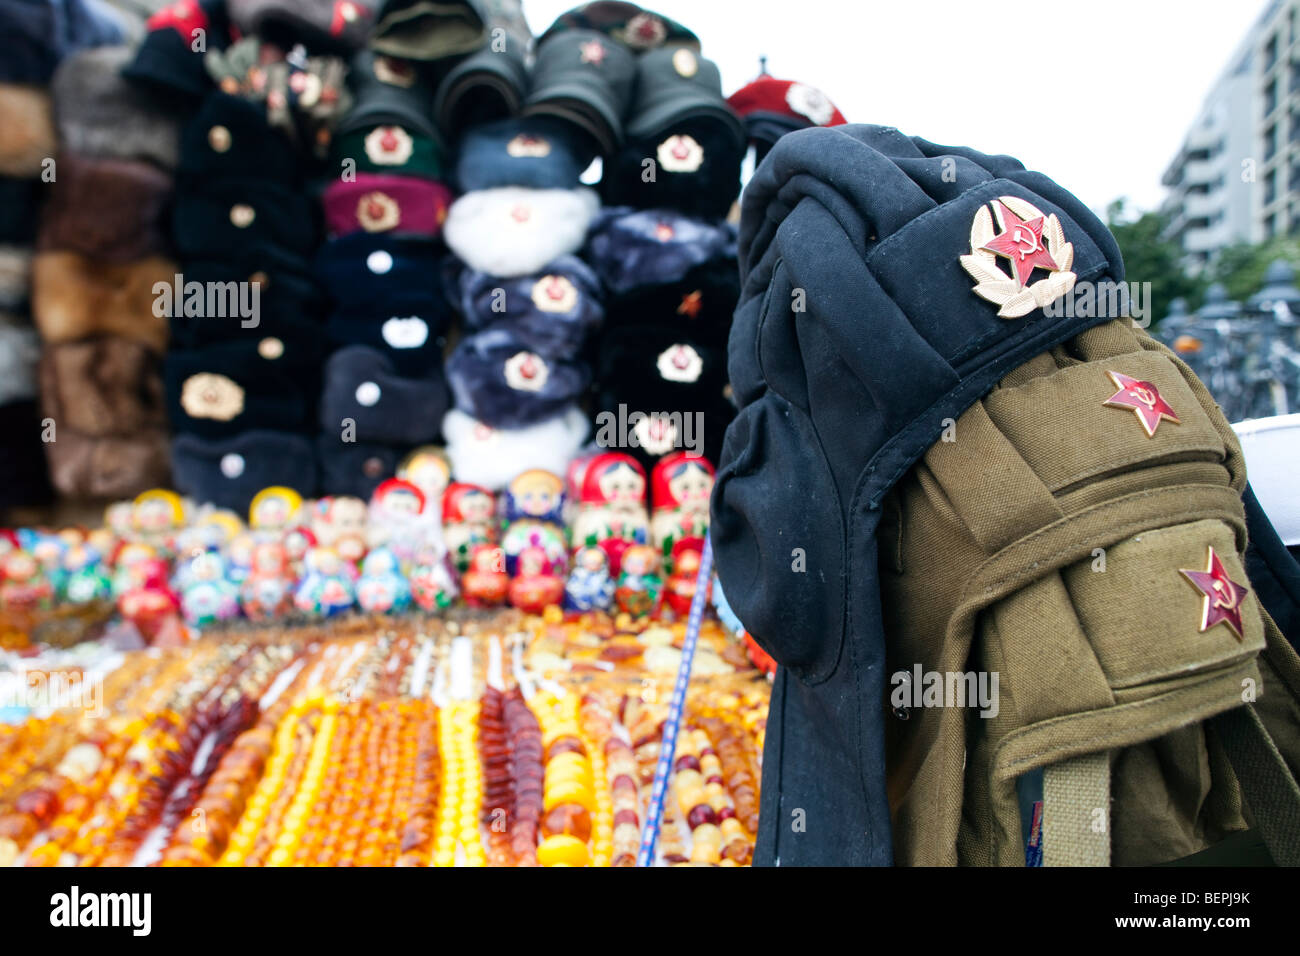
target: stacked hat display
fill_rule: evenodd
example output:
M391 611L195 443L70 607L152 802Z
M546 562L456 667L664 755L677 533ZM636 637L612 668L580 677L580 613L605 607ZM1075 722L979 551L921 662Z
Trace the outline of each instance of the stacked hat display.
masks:
M328 154L337 117L348 106L344 60L332 53L354 48L364 36L368 11L357 3L336 4L231 3L227 13L242 37L202 58L212 86L205 91L196 75L193 83L200 96L182 130L172 230L181 263L171 308L172 346L166 358L165 374L168 408L175 436L172 451L176 487L200 501L243 510L260 487L283 484L310 495L317 485L313 435L324 344L321 297L310 271L319 231L315 205L304 182ZM295 39L306 46L283 52ZM190 4L188 14L209 14Z
M354 60L350 78L356 102L341 121L333 148L330 182L322 194L328 239L316 255L315 272L331 303L326 328L329 347L334 349L324 367L317 445L322 483L331 493L366 497L394 472L405 450L437 439L448 404L443 356L450 311L437 276L445 253L440 236L452 194L444 182L444 145L432 117L432 85L421 82L417 63L365 49ZM390 19L404 11L420 21L413 7L387 12Z
M130 25L115 10L94 0L51 0L35 3L0 2L0 508L44 502L50 494L45 449L64 463L88 450L66 426L67 418L52 414L47 400L45 414L56 418L52 428L44 422L37 398L39 349L29 313L34 311L42 329L63 329L76 339L94 333L93 322L114 304L97 298L107 290L103 284L81 291L69 289L63 302L46 309L45 294L53 291L50 280L60 284L72 277L66 274L55 281L42 254L34 267L32 246L39 231L42 248L52 248L48 225L42 226L39 204L65 186L75 172L60 158L55 107L48 87L61 62L83 50L122 42ZM69 323L59 322L64 304L69 308ZM63 440L59 446L43 445L42 438ZM46 276L35 291L33 274ZM122 130L123 139L130 139L132 129Z
M739 293L733 229L723 221L740 189L740 170L747 144L742 124L723 98L718 68L698 53L698 41L665 24L656 29L638 25L638 32L662 37L662 41L636 58L635 96L629 106L625 141L605 163L601 189L607 206L591 232L585 254L606 288L609 319L597 345L593 410L598 421L617 422L620 434L630 428L636 436L633 450L647 468L662 454L686 448L713 458L720 448L723 431L735 412L727 392L726 345L731 317Z
M579 405L589 387L591 374L586 355L592 335L604 320L601 285L593 271L577 257L600 203L595 193L579 181L595 157L607 155L621 138L621 119L631 92L634 58L628 49L600 33L580 30L555 33L539 45L531 75L506 42L503 53L470 57L450 73L439 90L436 107L449 123L462 123L454 179L462 194L449 211L445 238L458 261L448 269L448 291L461 315L464 335L448 360L447 370L455 404L442 425L456 478L497 491L528 468L561 473L588 433L588 420Z
M49 185L40 224L33 270L36 319L45 343L40 369L42 415L54 426L46 448L53 484L64 496L123 497L169 481L168 447L161 367L167 336L166 312L158 307L158 286L171 287L177 269L171 255L167 218L177 157L178 125L171 112L119 75L132 55L126 46L105 46L78 52L64 60L53 79L52 97L59 138L55 180Z

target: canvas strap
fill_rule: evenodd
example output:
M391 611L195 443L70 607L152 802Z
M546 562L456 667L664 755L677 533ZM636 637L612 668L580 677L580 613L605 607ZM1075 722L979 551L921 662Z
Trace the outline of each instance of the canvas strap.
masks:
M1043 776L1043 862L1045 866L1110 866L1110 769L1108 753L1101 752L1064 760L1046 767Z
M1258 714L1252 706L1240 706L1214 717L1211 723L1220 737L1237 777L1247 804L1255 819L1255 823L1275 863L1280 866L1300 866L1300 789Z

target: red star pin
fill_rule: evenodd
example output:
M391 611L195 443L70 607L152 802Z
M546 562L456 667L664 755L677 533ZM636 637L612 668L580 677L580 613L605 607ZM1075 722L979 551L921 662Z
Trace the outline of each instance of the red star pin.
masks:
M1246 587L1233 581L1228 575L1219 557L1211 546L1208 550L1208 564L1205 571L1179 569L1181 573L1204 595L1202 621L1199 629L1202 633L1221 622L1225 623L1234 633L1239 641L1244 640L1242 621L1242 604L1249 591Z
M982 247L1010 260L1018 282L1023 287L1036 267L1056 272L1060 267L1045 246L1042 237L1046 217L1040 216L1025 222L1001 202L994 202L994 208L1003 231Z
M1119 390L1102 404L1107 406L1133 409L1148 437L1153 437L1161 420L1167 420L1175 424L1181 423L1171 407L1160 394L1155 385L1149 382L1138 380L1113 371L1107 372Z
M702 292L697 290L690 293L683 295L681 303L676 311L678 314L686 316L692 319L697 319L702 307Z
M597 65L601 64L606 56L606 52L604 46L599 41L591 40L580 45L581 58L581 62Z

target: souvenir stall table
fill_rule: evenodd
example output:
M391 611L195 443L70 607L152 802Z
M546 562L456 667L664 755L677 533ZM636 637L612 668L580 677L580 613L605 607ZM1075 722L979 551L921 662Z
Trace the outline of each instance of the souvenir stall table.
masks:
M784 132L845 121L819 91L765 75L724 99L720 74L689 27L628 2L576 6L534 38L517 0L466 0L429 6L402 0L175 0L143 23L100 0L42 0L40 15L0 27L0 496L0 865L747 865L754 845L770 660L743 632L711 572L707 537L714 466L735 407L726 371L727 339L739 293L734 206L747 149L761 157Z

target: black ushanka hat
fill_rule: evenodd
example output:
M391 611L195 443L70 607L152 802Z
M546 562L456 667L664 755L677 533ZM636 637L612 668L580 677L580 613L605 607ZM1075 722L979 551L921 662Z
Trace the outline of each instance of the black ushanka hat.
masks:
M637 61L636 92L630 108L626 129L629 137L649 137L668 131L686 119L709 119L734 137L743 149L746 139L743 124L722 95L720 74L717 65L688 48L678 46L660 48L647 53Z
M34 240L37 231L39 199L45 186L38 179L18 178L0 176L0 243L20 245L28 244Z
M612 158L606 161L601 182L602 198L607 205L651 209L673 209L706 219L723 219L740 191L740 175L746 144L713 120L699 117L685 119L661 132L629 138ZM646 159L654 160L653 176L646 175Z
M525 102L524 115L555 115L579 127L594 137L604 155L612 153L623 139L623 118L630 102L636 78L635 56L627 48L598 32L578 30L558 33L539 45L533 70L531 88Z
M334 353L326 364L318 421L325 434L343 434L348 422L352 422L352 436L359 442L399 445L416 445L435 440L449 404L446 382L440 365L434 365L421 377L402 377L385 354L364 346L349 346Z
M41 418L35 400L23 400L0 405L0 509L43 504L49 501L52 495L43 450Z
M440 372L446 343L445 332L450 316L445 306L437 312L402 310L381 310L382 303L358 312L335 311L325 322L325 331L331 347L341 349L353 346L362 346L385 357L398 375L422 377Z
M505 279L467 268L461 270L458 280L460 309L467 329L474 331L496 328L506 329L526 347L543 355L569 359L577 358L589 336L598 329L605 315L599 281L589 267L575 256L565 256L552 262L537 275Z
M213 439L226 438L251 429L307 432L312 430L312 413L319 390L320 341L278 339L273 336L247 337L189 350L172 349L165 357L164 374L172 429Z
M600 393L644 412L701 409L725 399L727 382L725 347L691 338L681 329L663 325L643 326L620 324L606 329L599 339L595 361L595 371Z
M544 357L530 350L506 329L494 328L463 339L447 361L447 374L458 408L494 428L520 428L554 416L584 393L590 381L590 370L585 363Z
M191 434L178 434L172 442L172 470L177 490L199 503L209 503L241 514L246 512L254 496L264 488L275 485L292 488L305 497L314 496L317 486L315 454L312 439L292 432L256 429L242 432L226 439L210 440Z
M681 277L669 282L639 286L627 292L609 297L607 304L607 323L611 328L625 325L638 326L655 326L703 343L725 349L733 315L740 294L740 280L736 260L729 256L720 256L688 269Z
M526 45L511 32L500 34L501 44L496 41L468 57L451 69L438 85L433 113L437 125L451 137L469 127L515 115L521 108L529 82Z
M263 106L236 95L215 92L205 98L201 106L182 128L179 167L182 188L220 178L244 178L288 186L295 183L299 168L296 154L284 133L268 125Z
M205 52L224 49L230 43L230 23L226 8L226 0L175 0L153 13L146 22L146 33L131 61L122 67L122 75L127 79L169 100L191 104L200 100L216 87L204 64Z
M364 50L352 59L348 79L354 95L353 107L339 122L338 133L342 135L365 127L383 124L397 125L427 137L441 145L442 138L433 120L433 92L415 64L407 60Z
M166 170L174 169L178 162L180 121L174 110L168 110L162 100L122 78L121 69L131 61L132 52L128 46L112 46L84 50L65 59L55 74L50 88L61 148L69 153L104 158L147 160Z
M241 257L234 260L190 260L183 265L179 295L173 284L170 326L172 347L190 349L234 339L273 337L319 343L324 337L322 292L302 269L306 262L293 257L262 257ZM240 307L252 311L255 304L256 315L245 316Z
M656 286L679 281L692 269L712 260L735 256L735 233L728 224L707 221L670 210L633 210L626 207L605 207L588 233L583 257L593 268L611 293L622 294L644 286Z
M727 432L711 503L710 533L726 598L749 631L778 662L765 745L756 863L771 865L890 865L894 856L886 778L886 649L878 566L883 500L945 428L1013 369L1110 317L1031 312L999 317L999 307L979 296L961 258L972 253L972 225L1004 196L1030 203L1045 216L1055 216L1073 252L1070 268L1078 282L1123 282L1123 262L1114 239L1087 206L1051 180L1010 158L939 146L883 126L847 125L796 131L779 140L744 191L740 236L742 294L731 336L728 372L741 411ZM794 808L808 809L807 831L791 834L785 822ZM790 574L790 548L802 548L809 574Z
M287 49L300 42L312 53L351 53L363 47L374 20L371 6L358 0L226 0L231 20L244 35L257 35Z
M336 308L350 312L390 310L437 314L445 309L440 285L436 280L443 255L442 247L434 240L423 236L390 232L371 232L359 231L325 242L318 250L313 268L316 278Z
M540 38L544 40L569 30L594 30L602 32L638 53L654 49L664 44L688 46L699 49L699 39L693 32L679 22L642 8L634 3L617 0L597 0L577 6L560 15Z
M340 430L336 428L333 432L323 432L316 437L316 453L319 470L318 484L322 494L341 496L354 496L367 501L380 483L394 476L405 449L398 446L356 441L346 442L342 440Z
M203 184L200 190L192 181L178 190L174 205L173 230L178 254L182 260L200 258L221 259L250 250L276 246L288 253L305 256L314 249L318 233L315 204L305 195L274 184L253 179L218 179Z

